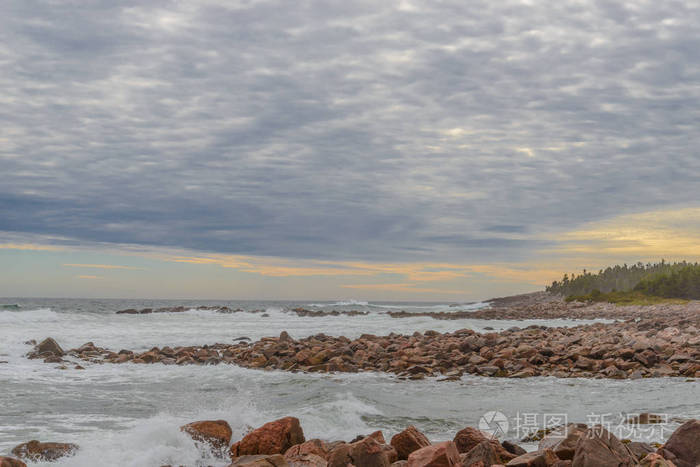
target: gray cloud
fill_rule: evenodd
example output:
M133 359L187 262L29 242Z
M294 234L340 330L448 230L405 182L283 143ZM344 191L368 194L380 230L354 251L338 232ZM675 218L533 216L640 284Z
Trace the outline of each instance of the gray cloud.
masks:
M615 214L697 202L700 99L700 45L696 29L700 14L685 2L559 2L552 4L477 1L417 2L348 2L208 1L92 2L7 0L0 7L0 170L0 231L59 235L84 241L145 244L221 252L292 257L383 260L447 259L451 260L518 259L540 246L537 232L554 232Z

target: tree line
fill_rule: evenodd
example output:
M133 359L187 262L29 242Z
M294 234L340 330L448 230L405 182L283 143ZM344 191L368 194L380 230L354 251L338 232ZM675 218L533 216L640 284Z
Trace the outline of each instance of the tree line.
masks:
M545 289L549 292L566 296L577 295L586 295L596 291L607 293L616 291L621 292L636 290L646 294L672 298L700 298L700 265L696 263L680 262L670 263L663 260L658 263L645 263L639 262L630 266L626 264L601 269L598 273L592 273L584 269L581 274L565 274L560 281L555 281Z

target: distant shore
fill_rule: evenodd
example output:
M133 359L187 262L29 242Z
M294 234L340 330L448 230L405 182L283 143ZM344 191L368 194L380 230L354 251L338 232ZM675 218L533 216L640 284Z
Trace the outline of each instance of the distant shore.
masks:
M441 319L608 319L614 322L588 324L565 328L534 326L482 333L467 329L443 334L433 331L408 335L391 334L382 336L365 334L356 339L318 335L296 340L284 331L280 336L263 338L255 342L215 343L191 346L154 347L145 353L124 349L105 349L91 342L65 352L54 340L43 341L29 354L29 358L40 358L49 363L58 363L64 368L80 367L79 362L110 363L197 365L232 364L250 368L299 372L344 372L377 371L395 374L402 378L415 379L434 377L450 380L459 379L463 374L518 378L536 376L613 378L618 379L673 376L692 378L700 377L700 302L623 307L605 303L587 304L575 302L567 303L562 298L543 292L491 299L490 308L474 311L438 312L422 312L417 315ZM290 311L305 316L321 316L317 312L301 308ZM389 315L396 318L417 316L404 311L389 311ZM174 307L171 312L183 311L183 307ZM143 310L127 310L134 315ZM240 312L226 309L221 312Z

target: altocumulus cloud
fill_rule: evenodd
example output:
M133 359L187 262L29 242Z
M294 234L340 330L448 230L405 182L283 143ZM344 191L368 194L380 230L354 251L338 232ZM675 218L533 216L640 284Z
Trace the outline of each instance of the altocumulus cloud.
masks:
M425 259L459 261L524 259L551 234L621 213L697 202L699 159L700 59L699 10L692 2L604 1L519 2L509 1L193 1L56 1L4 0L0 6L0 230L16 234L51 235L86 242L150 245L227 253L301 258L418 261Z

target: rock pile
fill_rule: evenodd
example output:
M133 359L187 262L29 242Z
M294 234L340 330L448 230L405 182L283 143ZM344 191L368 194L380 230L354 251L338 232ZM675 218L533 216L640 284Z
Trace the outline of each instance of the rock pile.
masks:
M465 373L486 376L519 378L532 376L628 378L675 376L700 377L700 316L651 314L624 322L598 323L567 328L549 328L538 326L482 334L466 329L444 334L432 331L410 335L391 334L387 336L363 335L356 339L328 336L321 334L297 340L284 333L279 337L268 337L255 342L238 341L234 343L179 347L154 347L147 351L113 350L97 347L92 341L65 353L52 338L45 339L29 354L29 358L41 358L50 363L63 362L66 355L95 363L178 364L212 364L229 363L251 368L312 372L342 372L379 371L393 373L409 379L420 379L430 376L441 376L455 380Z

